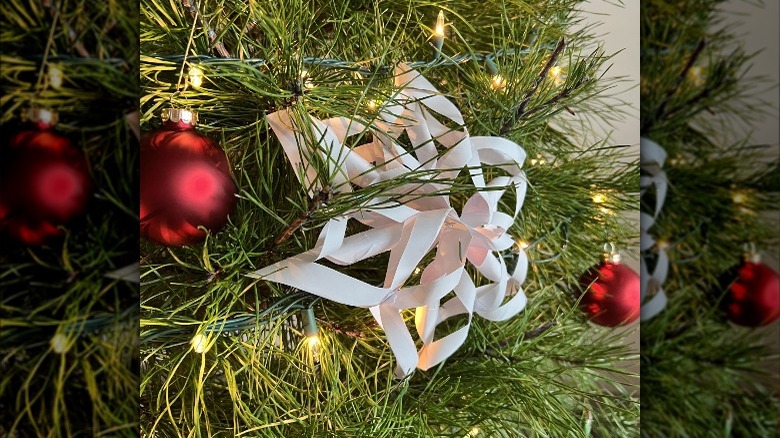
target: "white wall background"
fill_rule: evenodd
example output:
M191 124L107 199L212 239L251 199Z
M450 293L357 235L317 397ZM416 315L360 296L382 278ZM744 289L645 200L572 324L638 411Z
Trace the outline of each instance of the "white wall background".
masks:
M778 118L780 103L780 34L780 3L776 0L765 0L761 7L755 7L744 1L730 0L723 9L733 15L728 20L736 25L735 30L740 33L748 53L762 51L755 58L749 74L757 76L767 76L767 85L775 85L775 89L763 94L761 98L769 102L768 113L757 121L753 128L752 144L767 144L771 146L764 150L766 160L776 159L780 154L780 125ZM767 342L780 352L780 319L763 329ZM780 248L776 248L772 253L763 253L763 262L773 268L776 272L780 271ZM775 393L780 395L780 370L770 366L769 372L773 374L772 380L775 387ZM766 214L767 219L771 221L780 234L780 211Z
M620 99L630 104L625 109L625 119L614 125L614 129L610 134L611 144L623 144L630 145L625 154L635 157L639 155L639 135L640 123L639 118L640 98L639 87L640 69L639 60L640 44L639 35L640 1L626 0L622 6L613 1L601 0L591 0L583 5L582 17L587 24L601 23L594 30L604 44L603 48L606 54L617 53L608 71L608 76L625 78L626 82L619 87ZM622 365L631 372L639 374L639 320L624 328L618 328L625 334L624 343L631 345L631 350L637 357L626 360ZM635 248L622 249L624 263L639 273L638 241ZM639 211L626 215L635 221L638 231L639 223ZM628 379L627 383L637 385L638 392L639 379ZM622 380L623 376L612 376Z
M631 104L624 122L617 124L611 134L612 144L629 144L633 146L628 153L638 154L639 136L639 78L640 72L639 57L640 43L639 36L640 0L625 0L622 5L610 0L591 0L584 4L583 18L586 23L600 23L596 30L601 35L606 53L621 52L615 56L609 72L610 76L625 76L630 80L623 88L621 98ZM738 34L748 53L762 51L754 59L750 72L750 76L765 76L767 85L780 84L780 1L766 0L763 5L757 6L743 0L729 0L722 9L728 16L726 21L735 26L732 30ZM780 104L780 88L775 87L772 91L762 94L761 98L768 101L767 114L759 119L753 127L752 144L767 144L771 146L765 150L766 159L780 157L780 123L778 119ZM780 348L780 320L766 328L768 340ZM632 344L634 351L638 352L638 328L636 323L627 328L625 342ZM780 272L780 248L773 253L764 254L764 262ZM638 261L630 255L623 260L638 272ZM634 372L639 373L639 365L637 361L626 361L625 366ZM780 234L780 213L769 214Z

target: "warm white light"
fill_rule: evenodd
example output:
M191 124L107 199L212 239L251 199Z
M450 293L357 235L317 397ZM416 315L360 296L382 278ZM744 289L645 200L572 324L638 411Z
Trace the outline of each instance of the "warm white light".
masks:
M695 86L701 86L704 82L704 69L699 66L692 66L688 72L688 77L692 82Z
M607 202L608 198L607 197L604 193L594 193L592 197L592 201L597 204L601 204Z
M49 342L54 352L59 353L57 354L62 354L68 351L70 347L68 339L64 334L60 333L56 333Z
M208 341L207 337L202 334L197 334L192 338L191 343L192 347L195 352L203 354L208 350Z
M48 68L48 72L49 82L53 88L58 89L62 86L63 80L63 73L59 66L50 64Z
M660 240L657 240L656 244L659 249L665 250L665 251L669 249L671 245L670 244L667 240L663 239L658 239Z
M516 242L517 246L521 249L525 250L526 249L530 246L530 243L527 241L522 239L518 239Z
M445 21L443 11L440 10L439 14L438 14L436 23L434 31L434 35L438 37L442 37L442 39L445 35L444 31Z
M740 205L746 203L748 199L748 197L746 193L739 191L735 191L737 192L732 193L732 201L736 204Z
M563 83L563 78L561 77L562 73L562 68L559 66L554 66L549 70L548 75L552 80L557 87Z
M467 435L467 438L473 438L478 436L480 431L479 427L475 426L471 428Z
M546 164L546 160L544 158L542 154L536 154L536 158L529 159L529 163L532 165L541 165Z
M315 334L307 336L304 342L308 351L308 353L315 363L320 361L321 345L321 341L318 335Z
M301 73L301 77L300 80L303 85L304 89L311 90L315 88L314 82L309 78L309 73L307 69L303 69Z
M501 90L505 87L506 83L504 78L501 75L497 74L492 77L491 84L492 89L497 90L495 91Z
M203 82L203 71L197 67L191 67L189 70L189 79L191 84L195 87L200 87Z
M669 159L667 163L668 165L672 166L676 166L687 163L686 162L686 160L684 156L680 154L677 154Z
M367 102L367 106L370 111L376 111L377 107L378 109L378 104L376 100L370 100Z

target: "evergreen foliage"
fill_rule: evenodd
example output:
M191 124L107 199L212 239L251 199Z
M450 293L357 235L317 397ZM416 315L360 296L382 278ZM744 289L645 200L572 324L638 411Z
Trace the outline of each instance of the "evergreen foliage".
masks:
M3 237L0 246L0 436L137 436L138 406L138 286L104 276L138 260L138 225L137 204L138 146L130 114L138 109L138 7L129 1L76 0L64 2L13 0L0 3L0 47L0 85L2 93L3 160L7 159L6 150L8 138L19 129L23 109L35 106L57 110L60 121L55 131L68 137L86 154L95 191L85 217L65 227L65 237L51 240L41 247L24 247ZM62 73L62 86L56 86L47 72L56 65Z
M727 287L723 274L738 263L747 243L753 242L761 252L778 251L777 229L760 212L775 209L778 204L778 162L761 160L765 146L751 145L749 135L736 121L749 124L767 108L760 95L776 85L746 73L753 56L746 53L718 10L721 0L674 1L648 0L642 2L641 112L642 134L660 144L669 153L665 169L670 187L663 209L651 232L658 239L668 242L671 266L664 288L670 300L665 310L652 319L641 322L642 435L650 437L683 436L699 437L718 436L778 436L779 404L766 380L767 370L777 369L777 353L769 351L760 331L729 324L719 306ZM734 193L744 193L746 202L735 202ZM643 202L642 209L649 212L653 204Z
M596 132L621 116L619 101L609 94L620 82L600 75L611 56L603 54L590 28L573 32L579 1L335 1L273 0L265 2L220 0L170 2L147 0L141 1L141 112L144 131L156 129L161 109L171 105L199 110L200 131L219 140L231 161L240 199L228 225L199 245L171 249L141 242L141 429L145 436L465 436L630 436L638 434L638 399L608 371L626 374L616 363L630 354L616 333L591 326L576 307L575 283L582 272L597 262L603 244L610 241L631 252L638 232L619 212L638 209L638 163ZM476 319L465 345L442 365L397 382L393 377L393 358L384 337L367 310L340 305L246 276L249 272L313 247L321 226L329 219L360 208L364 200L425 175L421 171L375 187L338 194L317 209L296 177L263 116L280 108L293 106L298 116L374 118L368 101L385 102L392 96L392 66L408 61L461 109L471 135L503 135L523 146L535 164L525 163L530 189L512 235L530 241L531 274L524 285L530 303L519 316L499 324ZM344 271L374 283L383 281L386 260L345 267ZM313 307L321 340L316 348L303 340L301 316ZM456 209L471 195L465 172L449 185ZM437 54L431 34L440 9L448 21L441 53ZM273 241L298 218L306 218L302 227L277 246ZM563 71L560 82L550 79L544 67L551 58ZM200 87L188 83L187 72L195 66L205 73ZM491 88L492 66L507 80L502 92ZM595 191L609 194L606 205L593 202Z

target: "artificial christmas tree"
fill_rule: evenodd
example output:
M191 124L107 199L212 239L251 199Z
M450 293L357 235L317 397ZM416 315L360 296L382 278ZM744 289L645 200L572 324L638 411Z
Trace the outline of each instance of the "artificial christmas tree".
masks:
M137 436L138 398L138 279L132 275L138 259L137 177L138 161L138 39L137 6L129 1L78 0L66 2L13 0L0 5L0 86L2 90L2 122L0 211L0 436ZM27 121L36 122L35 127L22 124Z
M761 332L730 323L728 317L743 325L754 326L772 321L779 298L775 273L763 265L746 264L726 280L723 273L740 264L744 249L754 243L759 251L778 251L777 227L758 213L778 206L778 160L761 159L762 148L750 144L750 134L734 118L749 122L767 108L759 95L774 84L744 74L753 56L746 54L739 39L723 23L722 0L669 2L661 0L642 1L641 116L643 143L652 147L642 151L645 195L642 204L645 272L652 274L643 279L646 299L653 300L663 294L648 313L643 305L641 334L642 436L778 436L778 402L772 387L760 374L777 369L777 355L770 350Z
M608 59L588 30L571 28L581 1L513 1L498 3L388 1L384 2L279 0L270 2L142 1L142 126L155 131L162 110L171 106L198 111L200 131L224 148L237 191L235 207L224 229L211 229L203 242L173 248L142 242L141 389L141 428L143 436L171 436L192 434L283 436L494 436L637 435L638 400L604 371L622 371L615 363L629 353L615 332L591 325L577 307L578 277L598 260L598 250L606 241L629 250L638 233L618 212L638 209L638 162L621 163L623 150L598 137L592 126L621 116L604 92L615 83L600 74Z

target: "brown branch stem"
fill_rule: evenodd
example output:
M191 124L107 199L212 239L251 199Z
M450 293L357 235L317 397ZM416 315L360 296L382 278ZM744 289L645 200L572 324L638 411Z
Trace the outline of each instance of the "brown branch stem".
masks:
M524 113L533 96L537 91L547 76L565 47L565 40L561 39L542 70L539 75L535 80L532 86L526 93L523 100L515 110L511 118L504 123L499 132L500 135L505 135L514 126Z
M229 58L231 56L223 43L217 39L217 34L211 27L203 15L197 13L197 0L182 0L182 4L188 11L193 20L198 20L200 25L206 33L209 39L212 44L212 48L223 58Z
M694 51L689 58L685 66L679 74L675 83L672 89L668 91L663 100L657 109L653 117L645 122L640 131L643 135L647 135L654 124L663 117L667 106L685 80L688 73L703 51L706 45L706 42L703 38L699 43Z
M326 186L315 195L310 201L307 210L298 216L274 239L270 252L272 252L281 244L290 238L299 228L305 224L316 211L320 208L322 204L326 202L331 198L332 194L329 186Z

